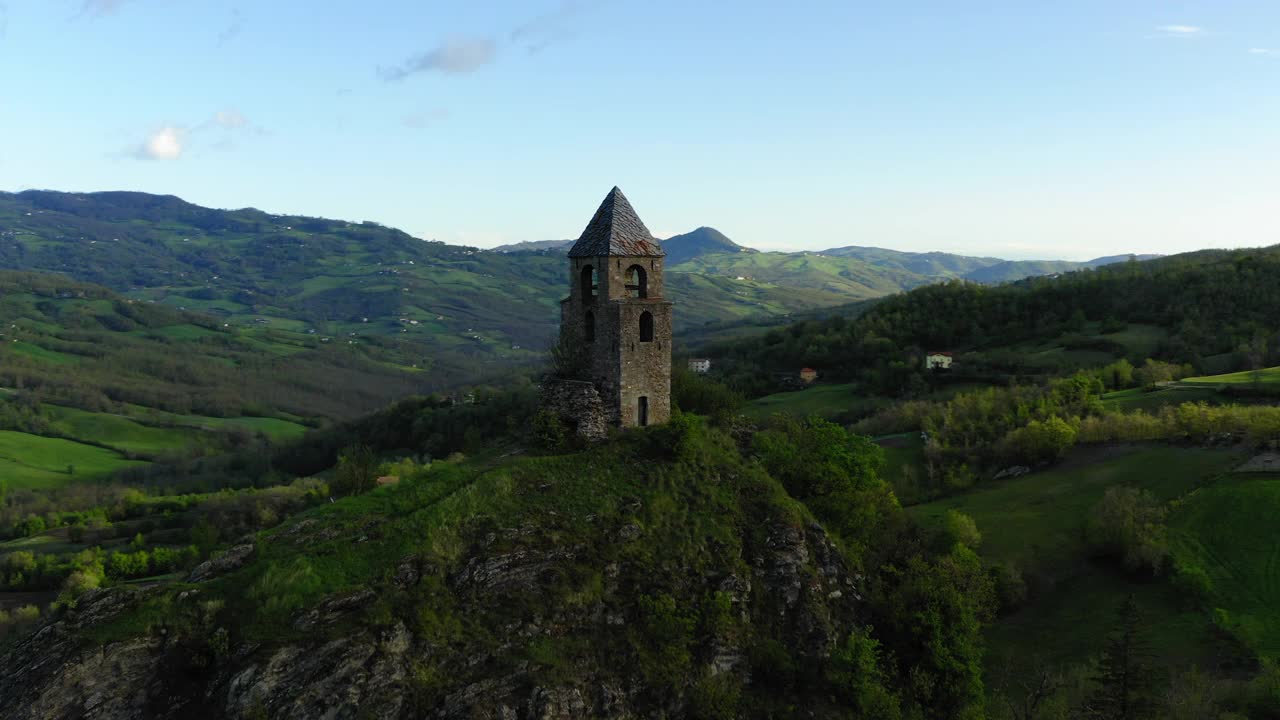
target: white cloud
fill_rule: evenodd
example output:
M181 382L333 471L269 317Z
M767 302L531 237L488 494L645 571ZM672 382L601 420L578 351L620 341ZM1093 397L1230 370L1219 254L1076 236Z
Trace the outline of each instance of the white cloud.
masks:
M135 154L139 159L160 160L176 160L182 155L187 131L182 128L171 126L166 126L152 133L137 150Z
M238 111L232 109L217 112L213 119L214 124L225 129L236 129L245 127L249 125L248 119Z
M1270 56L1280 56L1280 50L1264 48L1249 48L1249 53L1257 55Z
M1204 30L1197 26L1175 24L1171 25L1161 25L1155 29L1166 36L1181 37L1189 37L1201 34Z
M458 74L471 72L491 62L496 54L496 46L493 41L485 38L459 38L451 39L428 51L409 59L399 67L389 68L380 68L379 72L386 80L401 80L410 75L427 71L436 71L451 74Z

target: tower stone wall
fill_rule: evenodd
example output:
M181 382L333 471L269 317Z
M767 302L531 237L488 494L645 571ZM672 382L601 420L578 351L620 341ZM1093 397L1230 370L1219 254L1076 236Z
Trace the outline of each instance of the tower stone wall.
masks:
M561 302L561 347L571 353L584 378L597 388L607 425L623 428L667 422L671 413L670 390L673 303L664 298L664 253L659 242L650 235L619 189L613 189L569 254L570 295Z

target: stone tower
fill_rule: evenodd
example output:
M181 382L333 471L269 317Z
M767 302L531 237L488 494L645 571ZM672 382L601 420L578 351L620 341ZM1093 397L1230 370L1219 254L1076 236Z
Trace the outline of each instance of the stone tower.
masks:
M575 364L598 391L607 424L614 427L630 427L664 423L670 418L672 303L664 299L663 265L664 251L642 222L622 192L614 186L569 252L571 293L561 304L561 346L574 355Z

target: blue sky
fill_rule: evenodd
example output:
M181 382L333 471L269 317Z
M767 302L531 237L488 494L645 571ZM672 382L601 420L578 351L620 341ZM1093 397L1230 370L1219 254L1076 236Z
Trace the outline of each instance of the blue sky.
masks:
M418 0L0 0L0 189L129 190L174 194L200 204L383 222L423 237L474 245L577 236L608 189L620 184L655 234L664 236L711 224L743 244L769 249L815 249L852 244L1026 258L1084 258L1122 252L1168 252L1280 243L1280 4L1273 0L1181 2L1149 0L844 2L723 0Z

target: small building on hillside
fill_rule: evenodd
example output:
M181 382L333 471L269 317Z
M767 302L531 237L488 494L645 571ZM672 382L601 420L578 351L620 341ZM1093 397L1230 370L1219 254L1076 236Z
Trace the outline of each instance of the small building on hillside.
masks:
M693 372L701 374L707 373L710 369L711 365L711 360L704 358L693 358L688 361L688 369Z
M817 371L812 368L805 367L800 370L799 375L800 381L806 385L811 383L817 379L818 375Z
M926 369L933 371L942 371L951 370L953 363L953 354L949 352L934 351L926 354Z

